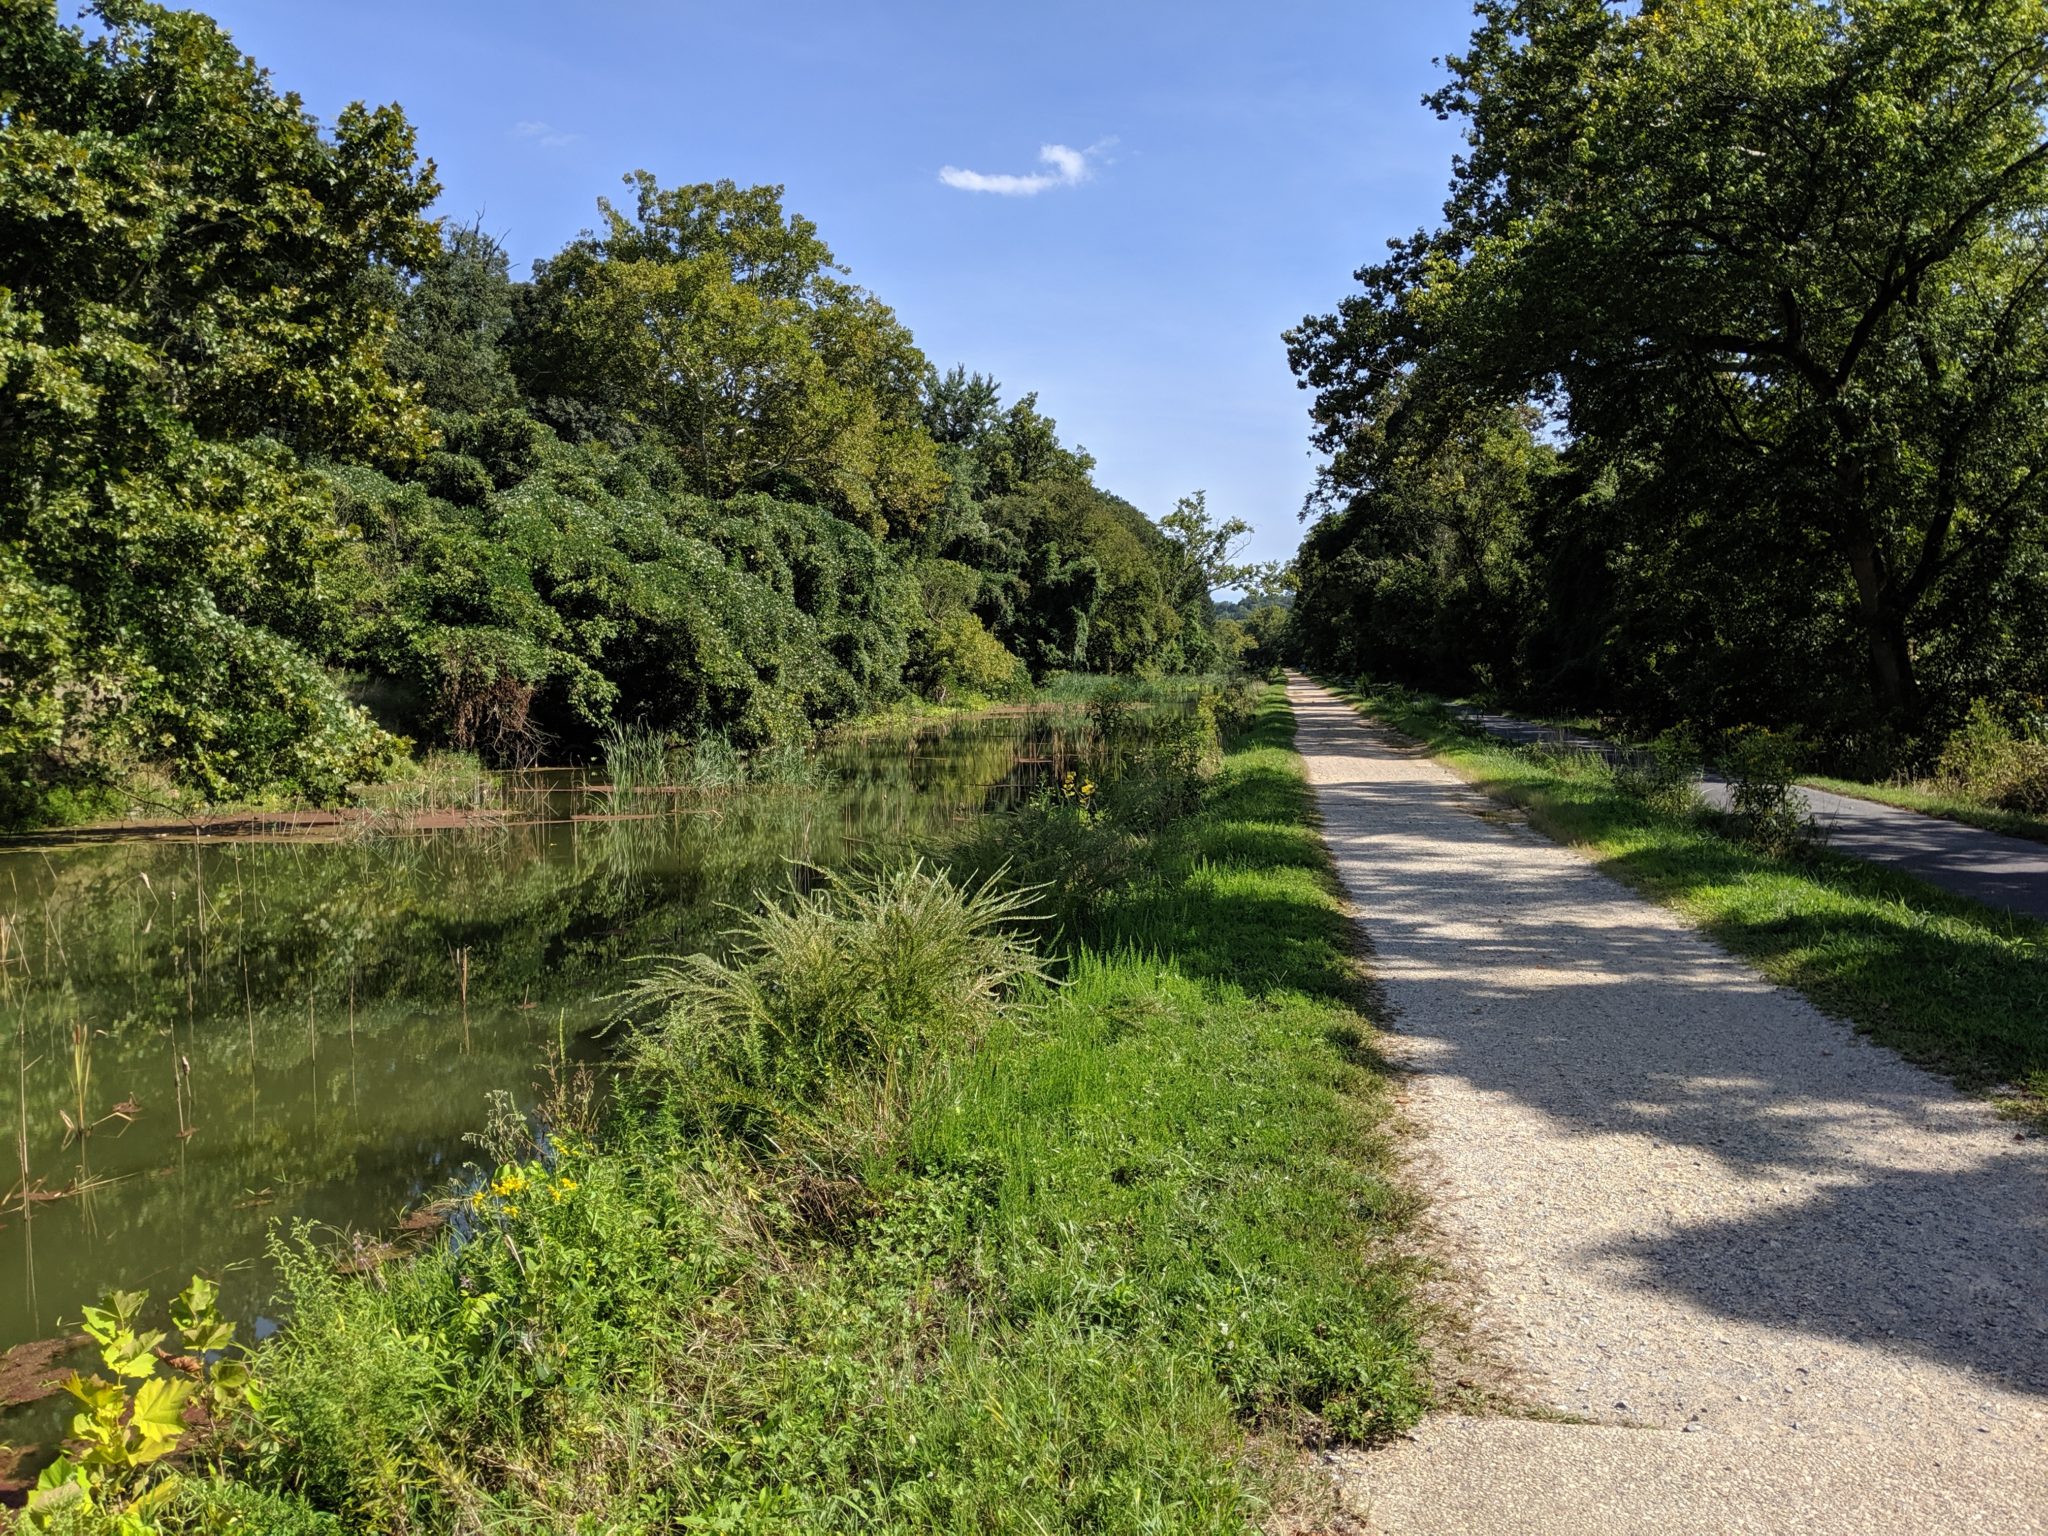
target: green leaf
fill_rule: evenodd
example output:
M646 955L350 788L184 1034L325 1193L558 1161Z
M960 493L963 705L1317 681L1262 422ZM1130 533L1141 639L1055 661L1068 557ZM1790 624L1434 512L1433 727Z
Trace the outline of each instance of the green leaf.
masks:
M155 1349L166 1337L160 1330L141 1335L124 1332L118 1334L112 1342L102 1346L102 1356L108 1369L123 1377L144 1378L153 1374L156 1366Z
M204 1347L193 1343L192 1335L219 1325L216 1309L219 1289L203 1276L194 1275L171 1307L171 1320L185 1337L188 1345L196 1349Z
M141 1465L167 1454L185 1433L182 1410L194 1391L193 1383L165 1378L155 1378L145 1383L137 1390L130 1419L130 1427L142 1437L142 1444L132 1455L133 1464Z

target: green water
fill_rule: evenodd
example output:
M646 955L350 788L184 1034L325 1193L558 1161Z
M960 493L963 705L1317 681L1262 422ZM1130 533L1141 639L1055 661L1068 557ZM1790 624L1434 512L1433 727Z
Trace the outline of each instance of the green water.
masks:
M372 1237L461 1177L493 1091L531 1106L550 1051L601 1061L608 1004L638 956L715 948L737 902L865 857L902 856L1064 766L1079 743L1075 723L1041 716L902 733L827 749L825 787L609 798L566 789L501 797L523 808L513 824L311 841L157 839L0 850L0 1192L0 1343L0 1348L62 1332L83 1304L115 1285L169 1295L195 1270L222 1280L229 1310L261 1333L269 1279L261 1256L271 1223L309 1220Z

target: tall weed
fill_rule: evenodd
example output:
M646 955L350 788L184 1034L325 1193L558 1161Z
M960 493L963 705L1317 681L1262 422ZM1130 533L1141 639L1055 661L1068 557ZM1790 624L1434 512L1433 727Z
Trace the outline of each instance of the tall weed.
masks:
M701 1126L763 1148L781 1148L786 1142L864 1144L893 1124L933 1086L949 1056L970 1047L990 1022L1014 1007L1019 984L1042 976L1041 963L1018 929L1030 920L1031 891L999 890L992 881L957 885L947 873L919 862L854 884L827 886L764 906L733 932L730 955L664 957L622 999L628 1014L644 1021L631 1040L630 1059L640 1076Z
M1945 744L1935 767L1939 787L1960 797L2002 809L2037 815L2048 815L2048 742L2016 734L1985 700L1974 701L1963 726Z
M1642 747L1623 751L1612 766L1615 788L1660 814L1684 817L1694 814L1702 805L1699 781L1704 760L1698 736L1689 726L1678 726L1661 732Z
M1726 734L1721 755L1731 792L1730 809L1737 836L1759 851L1779 858L1810 851L1819 841L1819 830L1797 785L1806 748L1799 733L1746 725Z

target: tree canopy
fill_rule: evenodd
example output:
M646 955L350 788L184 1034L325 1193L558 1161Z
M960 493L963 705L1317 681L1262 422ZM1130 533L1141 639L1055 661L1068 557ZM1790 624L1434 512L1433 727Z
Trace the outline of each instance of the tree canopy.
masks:
M1666 717L1798 719L1864 756L1890 760L1955 721L1973 697L2041 694L2048 383L2048 10L2036 0L1647 0L1490 0L1432 107L1467 124L1444 218L1357 274L1363 290L1288 335L1328 464L1303 562L1303 637L1336 612L1354 648L1406 634L1432 655L1384 658L1447 682L1468 678Z
M634 171L625 199L597 199L597 224L519 280L489 232L429 217L441 187L398 106L353 106L324 126L204 16L134 0L102 0L85 29L31 0L0 10L0 785L0 820L52 814L64 796L151 780L188 799L280 793L331 797L388 767L411 740L516 761L585 750L618 723L758 744L919 690L934 697L1003 693L1057 668L1166 669L1209 660L1208 608L1178 581L1175 546L1135 508L1093 485L1091 457L1065 444L1031 392L1007 401L995 379L932 367L895 313L842 269L812 222L785 208L780 188L716 181L670 188Z

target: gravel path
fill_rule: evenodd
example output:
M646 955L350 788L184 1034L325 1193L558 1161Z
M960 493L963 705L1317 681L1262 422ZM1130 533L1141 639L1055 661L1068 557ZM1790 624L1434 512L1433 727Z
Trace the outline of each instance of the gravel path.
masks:
M1805 786L1797 786L1832 850L1896 867L1958 895L2048 922L2048 844L2007 836L1940 817ZM1611 754L1611 744L1590 736L1544 727L1511 715L1453 706L1453 712L1494 736L1523 745L1556 740L1580 750ZM1726 808L1730 794L1726 782L1710 772L1703 786L1708 802Z
M1528 1402L1596 1423L1439 1415L1390 1449L1341 1459L1346 1500L1383 1533L1770 1532L2048 1532L2048 1146L1760 978L1679 921L1511 819L1417 749L1371 730L1339 699L1297 677L1289 681L1302 752L1343 882L1361 918L1392 1013L1392 1050L1415 1073L1410 1108L1448 1251L1470 1255L1479 1337Z

